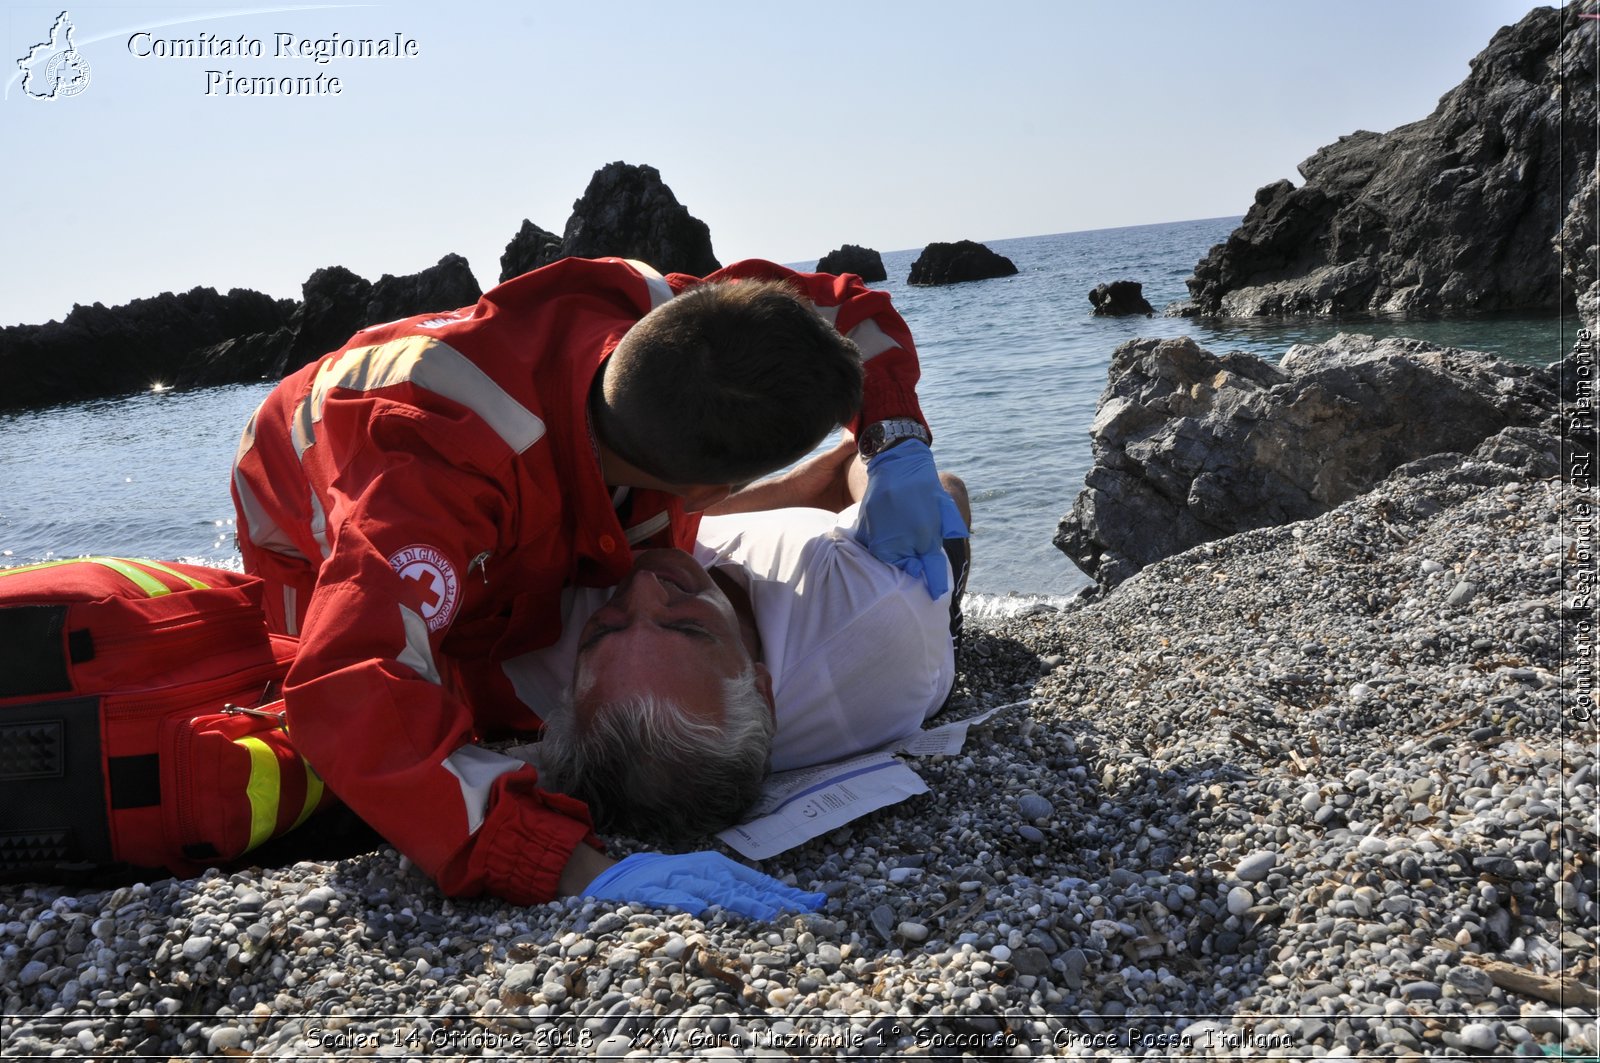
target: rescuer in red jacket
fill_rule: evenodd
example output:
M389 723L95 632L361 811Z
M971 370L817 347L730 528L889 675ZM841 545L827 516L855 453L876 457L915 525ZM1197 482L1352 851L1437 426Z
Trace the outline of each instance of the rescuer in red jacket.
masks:
M583 803L541 790L532 767L481 747L485 735L538 728L499 665L558 636L564 586L612 586L629 572L635 548L692 545L700 511L740 485L803 456L837 423L847 423L879 449L930 441L914 390L919 368L909 331L884 293L868 290L856 277L802 274L763 261L740 262L701 280L618 259L567 259L499 285L469 308L374 326L282 382L254 413L241 439L232 481L245 567L268 580L274 625L302 641L284 692L291 739L336 795L454 896L486 892L523 904L579 893L695 908L714 901L755 915L816 902L742 866L615 865L601 854ZM907 509L914 492L884 477L875 553L917 575L953 529L940 509Z

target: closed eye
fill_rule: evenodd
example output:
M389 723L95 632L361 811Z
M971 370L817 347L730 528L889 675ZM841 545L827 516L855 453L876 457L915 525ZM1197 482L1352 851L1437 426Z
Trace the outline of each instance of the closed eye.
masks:
M677 622L661 625L664 629L676 632L692 638L709 641L715 641L715 636L707 629L700 624L689 622ZM580 644L577 652L582 653L589 650L607 635L623 630L625 628L601 624L597 626L587 639Z

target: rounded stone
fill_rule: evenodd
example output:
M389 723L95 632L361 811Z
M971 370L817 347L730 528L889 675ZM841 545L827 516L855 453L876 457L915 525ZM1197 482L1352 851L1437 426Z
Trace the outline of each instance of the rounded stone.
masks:
M1244 882L1257 882L1266 878L1277 864L1277 854L1269 850L1260 850L1243 857L1234 869L1234 877Z

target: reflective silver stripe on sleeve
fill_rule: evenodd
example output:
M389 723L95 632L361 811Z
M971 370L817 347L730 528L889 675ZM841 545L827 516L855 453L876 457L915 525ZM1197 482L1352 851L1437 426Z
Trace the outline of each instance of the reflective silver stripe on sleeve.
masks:
M244 524L243 530L252 544L262 549L295 559L304 560L304 556L280 526L270 518L246 479L241 468L244 458L254 446L257 423L264 400L252 413L241 435L232 471L232 478Z
M236 467L244 457L253 447L255 440L257 421L265 400L254 409L244 428L236 451L235 462Z
M330 546L327 534L327 520L324 508L314 489L309 491L310 511L309 529L320 551L322 559L326 559L330 552Z
M860 349L863 362L884 351L899 347L899 343L888 336L873 319L869 318L860 322L845 335L849 339ZM815 312L831 325L837 328L837 320L841 306L821 306L812 304Z
M469 834L475 834L484 821L490 791L496 779L524 767L524 762L468 744L457 750L441 762L443 767L458 779L467 818Z
M396 658L398 662L405 665L435 685L441 685L441 679L432 654L427 623L418 613L402 605L400 611L406 638L406 646Z
M296 588L286 585L283 589L283 601L285 616L285 634L292 636L298 636L297 603L297 597Z
M869 360L878 354L890 349L898 348L900 344L886 334L876 322L869 318L861 322L851 329L847 336L859 348L863 361Z
M659 307L673 298L674 293L661 274L647 263L633 259L622 260L639 272L647 284L651 298L652 309Z
M299 560L305 560L303 553L296 547L282 528L269 517L239 468L234 466L233 479L245 526L243 530L252 544L264 550Z
M665 528L669 522L671 516L664 511L641 523L628 528L625 533L629 545L634 545L648 538Z
M366 392L406 382L461 404L486 422L515 453L523 453L545 434L544 422L510 395L464 355L432 337L410 335L376 346L353 348L323 364L314 377L311 390L296 414L291 433L299 456L315 442L315 424L321 420L327 398L334 388Z

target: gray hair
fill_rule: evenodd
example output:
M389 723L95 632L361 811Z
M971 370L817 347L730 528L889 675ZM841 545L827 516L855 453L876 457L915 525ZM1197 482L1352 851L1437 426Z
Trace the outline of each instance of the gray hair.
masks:
M704 836L735 823L756 798L768 770L775 723L770 706L757 684L754 668L723 682L721 723L692 716L676 701L646 692L594 706L581 729L570 700L548 715L540 747L541 786L585 801L599 830L672 839Z

